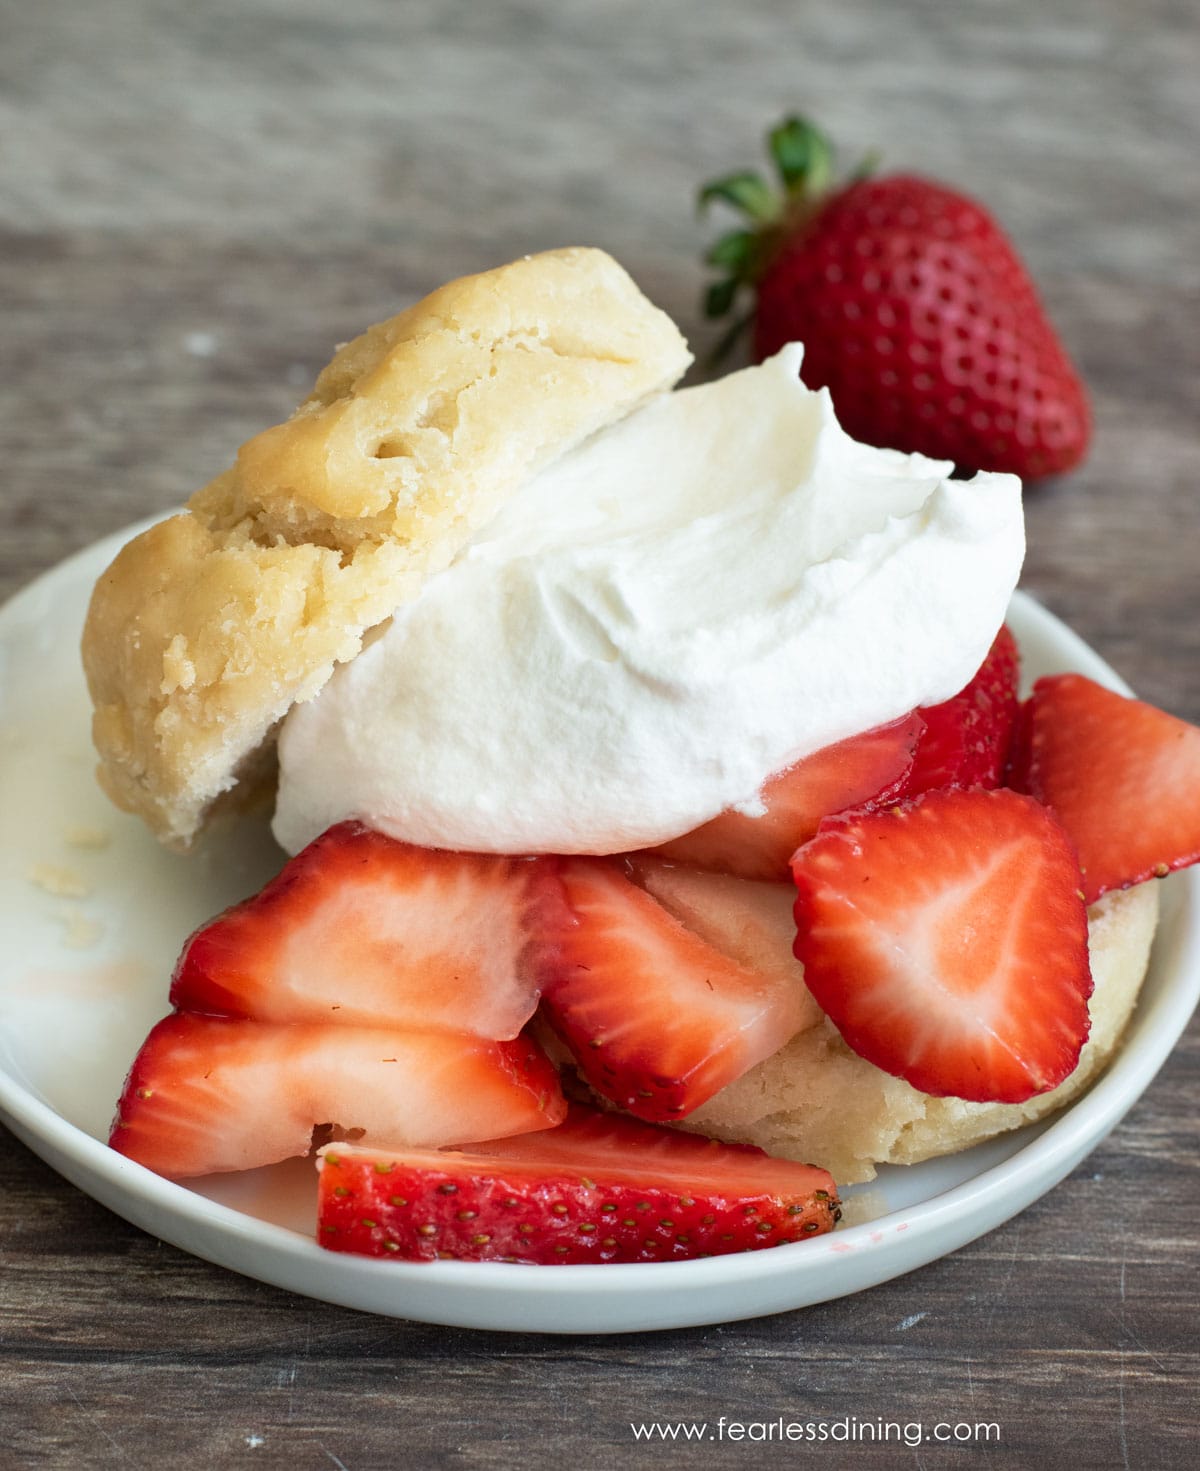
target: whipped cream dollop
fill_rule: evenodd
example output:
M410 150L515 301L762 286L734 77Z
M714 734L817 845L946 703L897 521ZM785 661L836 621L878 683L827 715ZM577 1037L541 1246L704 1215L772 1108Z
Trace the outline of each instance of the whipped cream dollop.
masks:
M421 845L503 853L624 851L675 837L734 805L750 811L767 777L824 746L948 698L974 675L1003 619L1025 550L1019 481L996 473L955 481L946 463L860 445L840 429L827 391L809 391L799 379L801 348L793 344L765 363L708 384L659 396L553 464L517 492L493 522L309 703L295 706L282 725L275 835L291 853L347 816Z

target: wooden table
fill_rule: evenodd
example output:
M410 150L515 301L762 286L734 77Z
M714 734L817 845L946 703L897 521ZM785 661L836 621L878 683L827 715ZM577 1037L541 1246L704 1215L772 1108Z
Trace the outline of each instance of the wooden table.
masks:
M34 7L0 4L3 163L0 264L5 350L0 588L5 593L99 535L184 498L253 431L283 415L335 343L447 277L553 244L590 241L612 249L701 346L692 187L714 171L757 158L762 129L789 105L817 113L853 154L883 143L889 161L960 183L988 200L1020 243L1094 391L1099 432L1086 469L1029 496L1027 587L1079 630L1153 701L1200 720L1200 439L1197 435L1200 139L1197 22L1178 0L1017 0L985 6L872 0L843 7L701 0L494 0L489 5L153 0ZM225 1273L148 1238L76 1192L10 1139L0 1165L2 1466L264 1467L745 1465L762 1451L745 1443L645 1450L631 1439L631 1420L808 1417L999 1423L1000 1445L915 1450L877 1445L834 1456L832 1465L1183 1468L1197 1464L1199 1035L1196 1027L1119 1130L1061 1187L1005 1227L938 1264L856 1298L752 1323L626 1338L503 1337L396 1322L321 1305Z

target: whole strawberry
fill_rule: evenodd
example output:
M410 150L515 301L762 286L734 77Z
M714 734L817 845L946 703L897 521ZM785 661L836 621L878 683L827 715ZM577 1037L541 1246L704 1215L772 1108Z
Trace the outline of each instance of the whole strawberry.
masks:
M1070 470L1084 458L1091 432L1087 393L1045 313L1027 270L995 221L982 207L951 189L915 176L856 177L834 185L829 140L807 121L790 117L769 133L769 148L783 187L775 190L758 174L746 171L716 180L700 192L701 205L721 200L747 214L750 226L722 236L706 258L728 274L708 289L705 312L715 318L727 313L744 285L754 290L753 351L759 361L793 340L805 344L802 377L811 388L829 387L840 421L852 436L870 443L952 460L963 470L1012 471L1028 481Z

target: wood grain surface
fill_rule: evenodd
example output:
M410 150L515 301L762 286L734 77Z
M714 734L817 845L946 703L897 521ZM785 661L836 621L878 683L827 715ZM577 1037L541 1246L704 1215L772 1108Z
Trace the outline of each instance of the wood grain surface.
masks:
M763 128L786 106L813 110L854 154L883 144L889 162L949 179L986 198L1016 238L1094 392L1098 435L1086 469L1029 495L1026 587L1070 622L1152 701L1200 720L1200 235L1200 44L1191 0L1008 0L797 4L776 0L545 0L391 4L384 0L108 0L108 4L0 2L0 278L5 366L0 385L0 593L124 523L177 502L224 464L242 438L286 413L335 343L449 276L548 245L586 241L611 248L702 348L694 183L758 155ZM1057 1190L989 1237L902 1280L827 1306L723 1328L611 1338L508 1337L406 1324L322 1305L241 1279L150 1239L76 1192L7 1135L0 1158L0 1467L452 1467L802 1464L819 1456L831 1466L1183 1468L1198 1464L1200 1037L1196 1026L1116 1133ZM638 1445L630 1421L713 1420L718 1416L999 1423L999 1443L953 1446Z

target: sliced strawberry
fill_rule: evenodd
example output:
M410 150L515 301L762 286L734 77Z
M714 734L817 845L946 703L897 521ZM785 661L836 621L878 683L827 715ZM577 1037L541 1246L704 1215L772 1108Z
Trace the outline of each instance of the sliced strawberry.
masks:
M804 964L806 984L851 1048L863 1058L925 1092L977 1101L1020 1102L1056 1086L1073 1071L1089 1029L1088 922L1073 847L1060 826L1039 803L1012 792L951 789L878 812L833 818L795 857L797 956Z
M178 1009L278 1021L323 1021L349 1025L436 1028L499 1039L516 1037L536 1008L537 990L529 955L530 934L547 924L562 924L563 896L551 862L428 850L393 840L353 821L329 829L287 864L259 894L227 911L191 936L176 967L170 998Z
M914 752L924 724L915 711L900 720L824 748L771 778L760 793L765 812L755 818L731 808L702 826L653 849L660 857L750 879L786 880L792 852L815 833L823 817L851 808L887 800L901 788L912 766Z
M823 1169L772 1158L748 1146L730 1145L576 1107L560 1127L457 1152L410 1150L387 1152L342 1145L323 1148L320 1161L318 1241L330 1250L421 1261L444 1257L549 1264L667 1261L738 1252L804 1240L830 1230L840 1216L835 1183Z
M642 1118L657 1121L684 1117L733 1079L782 1046L802 1024L805 1004L801 984L748 970L689 931L613 864L603 860L573 859L561 870L574 920L557 935L546 935L542 967L543 1008L549 1021L570 1050L584 1078L600 1094Z
M1001 782L1018 706L1019 656L1015 640L1006 625L1001 628L980 670L959 694L939 705L920 710L926 728L918 743L911 772L901 786L899 795L909 796L954 785L994 788Z
M686 928L742 966L761 975L782 990L798 987L803 1016L797 1031L818 1023L823 1014L803 984L803 969L793 954L795 884L755 881L663 861L645 853L626 860L633 879Z
M109 1142L113 1148L162 1175L186 1176L257 1167L308 1152L314 1128L331 1125L337 1134L358 1136L381 1146L450 1144L552 1126L566 1111L555 1073L538 1047L526 1038L495 1043L464 1034L268 1023L176 1013L153 1028L129 1073Z
M1052 809L1076 845L1084 877L1084 893L1089 903L1110 890L1126 887L1200 861L1200 729L1145 703L1115 694L1083 676L1068 673L1038 680L1026 708L1027 734L1010 778Z
M1014 722L1006 765L1001 784L1013 790L1029 793L1029 771L1032 721L1032 700L1025 700L1019 704Z

